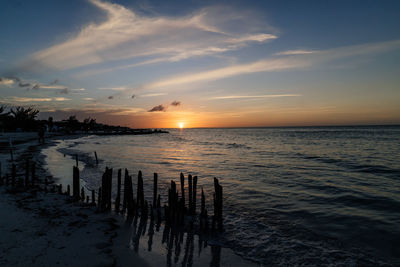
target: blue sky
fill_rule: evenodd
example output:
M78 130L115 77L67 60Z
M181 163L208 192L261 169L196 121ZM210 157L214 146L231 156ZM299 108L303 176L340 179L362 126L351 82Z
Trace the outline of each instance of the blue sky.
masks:
M399 20L400 2L396 1L111 1L90 0L74 1L14 1L2 0L0 12L0 77L1 103L10 106L17 105L34 106L41 110L41 117L54 116L57 120L76 113L80 119L91 116L102 122L139 127L174 127L183 121L187 127L369 124L400 123L400 80L399 76L400 48Z

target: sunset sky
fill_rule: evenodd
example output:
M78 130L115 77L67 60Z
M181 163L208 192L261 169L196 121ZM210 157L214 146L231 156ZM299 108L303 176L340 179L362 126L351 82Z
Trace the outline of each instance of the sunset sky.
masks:
M400 1L154 1L109 1L103 0L33 1L1 0L0 5L0 104L34 106L39 109L41 118L52 116L57 120L76 114L79 120L90 116L101 122L117 125L158 128L177 127L182 123L187 127L297 126L306 125L400 124Z

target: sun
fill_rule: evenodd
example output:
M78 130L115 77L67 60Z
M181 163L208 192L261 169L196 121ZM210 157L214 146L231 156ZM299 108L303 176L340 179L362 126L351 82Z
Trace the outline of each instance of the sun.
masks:
M183 122L179 122L178 125L180 129L183 129L184 127L184 123Z

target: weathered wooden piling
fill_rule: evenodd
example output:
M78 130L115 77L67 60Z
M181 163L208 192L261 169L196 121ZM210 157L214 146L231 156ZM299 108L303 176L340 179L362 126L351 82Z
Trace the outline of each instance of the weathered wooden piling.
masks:
M189 207L188 211L189 209L189 214L191 213L192 207L192 191L193 193L192 188L192 176L190 173L188 176L188 183L189 199Z
M197 176L194 176L193 179L193 186L192 191L193 189L192 198L192 209L191 214L194 215L196 214L196 204L197 188Z
M214 178L214 187L215 191L214 198L214 214L213 221L215 220L218 225L218 230L221 231L222 231L223 225L222 213L223 207L222 194L223 194L222 190L222 186L219 183L218 179L216 178Z
M62 184L59 184L58 187L58 193L61 194L62 194Z
M79 168L76 166L74 166L73 169L73 195L74 201L78 201L80 198L80 185Z
M152 207L155 207L156 206L157 198L157 190L158 178L158 174L156 173L154 173L153 184L153 202Z
M122 204L122 211L120 212L124 213L126 209L127 205L127 200L128 182L127 182L129 174L128 175L128 171L129 170L125 169L124 182L124 192Z
M140 207L142 207L144 204L144 199L143 182L142 173L140 170L138 173L137 194L137 208Z
M132 178L133 177L128 175L126 181L126 185L124 194L126 194L126 202L128 216L132 216L135 215L135 210L137 210L137 206L136 208L134 204L133 194L132 179Z
M66 191L67 196L70 196L70 185L67 185L67 193Z
M103 173L102 180L102 194L101 211L111 210L111 203L112 183L112 169L106 168L105 172Z
M204 192L202 187L201 194L201 210L200 215L203 216L205 215L205 197Z
M181 197L183 200L184 206L185 204L185 195L184 180L184 176L182 172L180 174L181 193Z
M122 170L120 169L118 170L117 183L117 194L115 204L115 209L118 214L120 207L120 199L121 183L121 178L122 172L121 174Z
M98 164L98 158L97 153L95 150L94 152L96 163L97 166Z
M25 187L28 187L29 185L29 172L30 168L29 159L26 159L25 178Z

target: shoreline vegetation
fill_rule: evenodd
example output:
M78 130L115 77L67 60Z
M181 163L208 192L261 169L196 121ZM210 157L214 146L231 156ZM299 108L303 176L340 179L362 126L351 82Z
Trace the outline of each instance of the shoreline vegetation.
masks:
M101 212L108 205L110 198L105 202L101 200L94 205L89 201L74 201L74 197L69 196L57 185L57 181L46 171L44 157L40 150L55 145L58 139L73 139L85 136L87 134L64 134L57 132L48 133L44 144L38 144L36 132L0 133L0 143L4 144L12 136L14 140L12 152L12 161L7 151L0 150L1 167L0 174L0 207L1 213L0 226L5 234L0 240L0 265L5 266L24 266L28 263L34 266L124 266L130 265L139 266L158 266L167 262L181 260L188 266L218 266L222 265L237 266L254 264L234 254L232 250L218 246L220 220L222 224L222 199L217 204L217 210L221 215L214 220L205 220L207 213L204 209L204 195L201 196L201 211L199 219L193 216L195 199L192 193L192 201L188 208L179 204L183 201L179 197L175 182L171 182L170 197L167 205L161 208L159 195L155 204L160 209L152 209L153 204L143 202L142 206L134 205L133 194L128 195L132 200L123 200L118 209L124 210L124 205L129 216L121 215L114 211ZM187 181L192 184L190 192L196 192L196 185L193 178ZM199 250L199 258L193 259L194 246ZM28 244L38 250L27 250L23 248ZM152 248L152 242L160 242L161 246L156 245ZM175 248L175 257L171 260L172 252ZM145 235L149 236L149 241L144 241ZM148 245L147 250L138 247ZM180 260L179 256L181 249L183 254ZM196 195L201 195L199 187ZM79 199L83 192L79 189ZM144 207L148 208L149 213L144 211ZM158 187L154 179L154 188ZM108 178L102 178L105 183ZM133 179L127 175L126 179Z
M73 115L61 121L54 121L53 117L49 117L48 120L38 120L37 117L40 111L32 107L24 107L20 106L16 107L8 107L0 104L0 132L36 132L40 135L41 132L56 133L61 133L65 135L72 134L82 134L105 135L134 135L149 134L168 133L168 131L157 129L134 129L129 127L108 125L101 123L97 123L95 118L88 117L80 121Z

